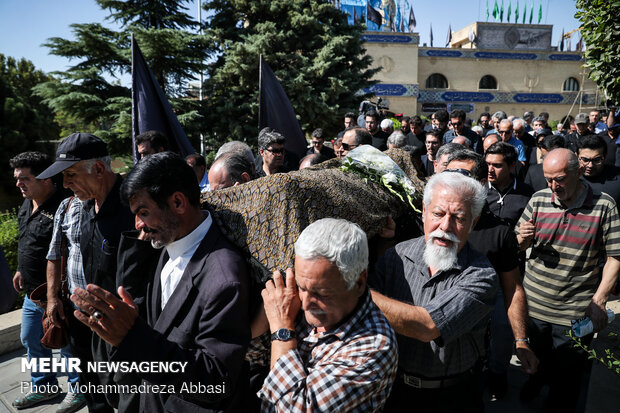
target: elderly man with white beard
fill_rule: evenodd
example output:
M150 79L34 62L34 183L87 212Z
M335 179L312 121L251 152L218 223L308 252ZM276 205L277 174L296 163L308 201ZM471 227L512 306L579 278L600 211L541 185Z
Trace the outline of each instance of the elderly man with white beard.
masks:
M400 243L388 251L377 263L376 270L368 279L373 299L396 331L399 350L399 371L384 412L400 412L403 406L414 406L422 411L427 409L442 412L476 412L484 410L480 385L480 359L485 352L485 332L496 298L498 283L496 272L486 258L470 246L467 240L479 217L486 200L486 190L478 181L454 172L443 172L432 176L426 185L423 204L424 236Z

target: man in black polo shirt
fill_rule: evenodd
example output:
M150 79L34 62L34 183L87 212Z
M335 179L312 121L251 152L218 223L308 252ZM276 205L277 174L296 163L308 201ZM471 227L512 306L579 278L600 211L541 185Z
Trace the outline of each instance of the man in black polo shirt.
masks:
M465 122L466 116L464 111L459 110L455 110L450 113L450 119L452 127L453 128L444 133L443 142L448 143L452 142L456 136L463 136L469 139L475 152L482 153L483 151L480 136L474 132L469 128L465 127Z
M518 180L513 175L517 160L517 152L513 146L505 142L499 142L490 146L486 152L485 159L489 169L488 176L488 191L487 200L490 210L499 217L509 222L512 227L516 224L533 193L532 188Z
M611 196L618 204L620 201L620 180L618 176L619 168L611 165L607 165L604 163L607 153L607 145L604 139L598 135L590 135L585 137L580 141L577 153L580 165L584 168L584 178L595 191L604 192Z
M503 398L507 392L507 373L514 346L517 356L522 363L522 369L529 374L535 373L538 365L538 359L530 348L526 329L528 318L526 297L521 280L518 257L518 249L516 237L510 225L492 213L486 204L469 238L471 245L488 258L499 277L500 287L491 317L488 365L489 369L489 393L492 401ZM462 150L451 154L448 161L448 170L458 170L462 173L469 172L473 178L486 185L488 167L482 156L470 150Z
M80 248L84 275L86 283L96 284L113 293L116 291L116 276L117 254L121 233L134 228L134 217L127 206L121 204L119 193L122 178L112 171L106 145L101 139L89 133L75 133L64 139L58 148L55 162L36 178L45 179L62 172L64 181L64 186L72 190L74 194L83 204L80 217ZM64 311L70 322L71 347L74 354L81 359L82 365L89 361L106 361L108 357L108 349L103 341L89 329L72 316L71 311ZM137 411L139 399L137 394L95 393L87 396L89 411L112 412L112 407L117 408L119 412L130 412ZM113 377L113 373L95 373L83 370L80 376L80 383L111 384L115 381L124 384L140 384L139 377L132 378L127 375ZM133 285L132 295L142 301L146 293L146 278L143 285Z
M387 150L387 139L389 135L383 131L379 127L379 123L380 119L379 115L376 111L372 110L367 112L365 116L366 128L372 137L372 146L382 151Z
M40 345L43 334L42 319L45 310L30 300L30 295L35 288L46 281L46 256L52 235L54 215L63 197L62 191L57 189L52 179L38 179L34 177L51 165L51 161L47 155L39 152L24 152L11 159L9 164L14 170L16 184L25 199L18 213L19 234L18 253L18 267L13 280L15 290L26 293L22 309L21 340L27 351L28 359L52 359L52 351ZM48 373L32 370L31 374L32 390L22 395L12 403L18 409L26 408L56 397L58 393L45 390L57 384L57 377L55 372ZM58 412L65 413L77 410L86 404L84 395L69 392L59 407ZM78 381L77 372L67 372L69 382L74 387ZM73 357L68 346L60 351L63 357Z

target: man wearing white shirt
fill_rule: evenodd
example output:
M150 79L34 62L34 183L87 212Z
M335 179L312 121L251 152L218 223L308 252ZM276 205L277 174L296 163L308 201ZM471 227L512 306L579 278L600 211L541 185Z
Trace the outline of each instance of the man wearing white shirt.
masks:
M119 279L130 280L132 284L148 281L145 314L138 314L137 306L123 286L118 287L119 298L93 285L77 290L72 299L85 313L76 312L76 317L112 346L111 359L115 361L158 361L187 363L183 373L143 373L143 384L173 386L174 392L151 390L141 394L140 412L191 411L243 411L245 384L248 378L243 368L244 357L250 337L249 278L243 257L223 236L207 212L200 209L198 187L191 169L182 158L175 154L168 152L149 156L138 163L126 179L121 189L121 195L136 216L135 224L141 235L133 239L125 233L119 254ZM204 391L184 391L192 386L203 386ZM151 264L155 255L160 257L155 270Z

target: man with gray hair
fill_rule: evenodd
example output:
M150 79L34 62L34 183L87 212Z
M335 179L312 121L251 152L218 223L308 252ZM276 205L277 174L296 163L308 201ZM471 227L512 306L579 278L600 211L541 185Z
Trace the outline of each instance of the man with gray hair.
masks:
M256 172L258 177L262 177L280 172L287 172L298 169L299 159L293 152L286 151L284 145L286 140L284 136L270 127L266 127L259 132L258 141L258 147L260 156L256 166Z
M463 146L457 143L451 143L453 142L442 145L438 150L434 162L434 173L436 174L444 171L447 166L449 161L448 159L450 155L462 150L463 150Z
M216 160L221 156L226 153L232 152L238 154L242 155L250 164L255 165L255 159L251 149L246 143L239 141L231 141L227 142L220 147L216 153L215 160Z
M67 209L68 199L61 203L55 217L53 234L47 258L47 273L48 293L47 313L53 323L58 323L60 319L68 320L72 353L81 360L82 365L92 361L107 361L110 348L95 334L75 318L70 309L64 309L58 297L60 286L61 239L65 237L70 250L67 260L67 276L71 293L77 287L85 288L88 283L96 284L111 292L116 291L117 253L122 232L134 228L134 217L129 208L120 202L121 177L112 171L106 143L90 133L73 133L62 141L57 150L55 162L36 178L44 180L62 172L64 187L71 189L76 197ZM139 399L137 394L99 393L93 392L86 395L89 411L112 412L112 408L117 408L119 412L137 411ZM91 372L84 368L80 374L80 384L88 385L111 384L116 380L122 380L124 384L140 384L139 376ZM142 295L132 291L139 300L146 294L144 285Z
M383 119L380 124L381 130L388 135L391 135L394 131L393 121L390 119Z
M392 132L388 138L387 143L388 149L397 148L401 148L406 145L408 144L408 138L399 130L397 131Z
M271 334L270 358L268 352L248 352L248 359L262 358L262 362L271 367L259 394L263 412L349 411L372 412L381 411L393 384L397 367L396 335L383 315L373 302L366 285L368 258L368 246L366 236L359 226L342 219L324 218L306 227L295 244L295 269L287 269L285 283L282 275L277 271L267 283L262 293L265 312Z
M392 392L386 404L386 411L400 411L401 407L414 405L422 411L483 411L482 396L479 386L481 371L479 367L481 357L485 352L485 332L495 301L498 284L497 275L486 257L471 247L468 240L486 202L486 190L480 183L459 173L446 171L432 176L425 187L422 217L424 224L424 236L401 243L386 252L377 264L376 270L369 278L373 299L386 316L397 333L399 352L399 372Z

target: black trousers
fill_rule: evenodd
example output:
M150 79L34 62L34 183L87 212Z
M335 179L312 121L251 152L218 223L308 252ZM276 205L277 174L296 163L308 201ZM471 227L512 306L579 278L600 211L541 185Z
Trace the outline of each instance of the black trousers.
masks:
M475 413L482 412L484 408L482 396L481 373L479 368L475 368L470 376L459 383L455 385L438 389L418 389L405 384L401 377L397 377L394 383L390 396L389 396L384 409L384 413L418 412L449 413L459 412L460 413Z
M535 319L530 319L528 330L532 349L540 360L538 372L529 379L537 381L541 384L548 384L550 388L548 398L545 403L545 411L550 412L558 412L567 413L576 411L580 400L585 401L587 394L587 383L589 379L592 363L585 351L579 348L575 348L573 340L567 336L570 327L550 323ZM583 344L588 345L592 342L593 333L580 339Z
M82 371L79 375L80 385L110 385L115 383L128 385L141 383L141 379L138 374L102 373L89 372L86 365L90 361L108 361L110 346L73 316L72 312L66 316L70 317L70 344L73 355L81 360L81 367ZM94 413L113 413L115 408L121 413L130 413L139 411L139 401L140 395L136 393L124 393L120 394L113 392L102 393L98 392L84 392L89 412Z

